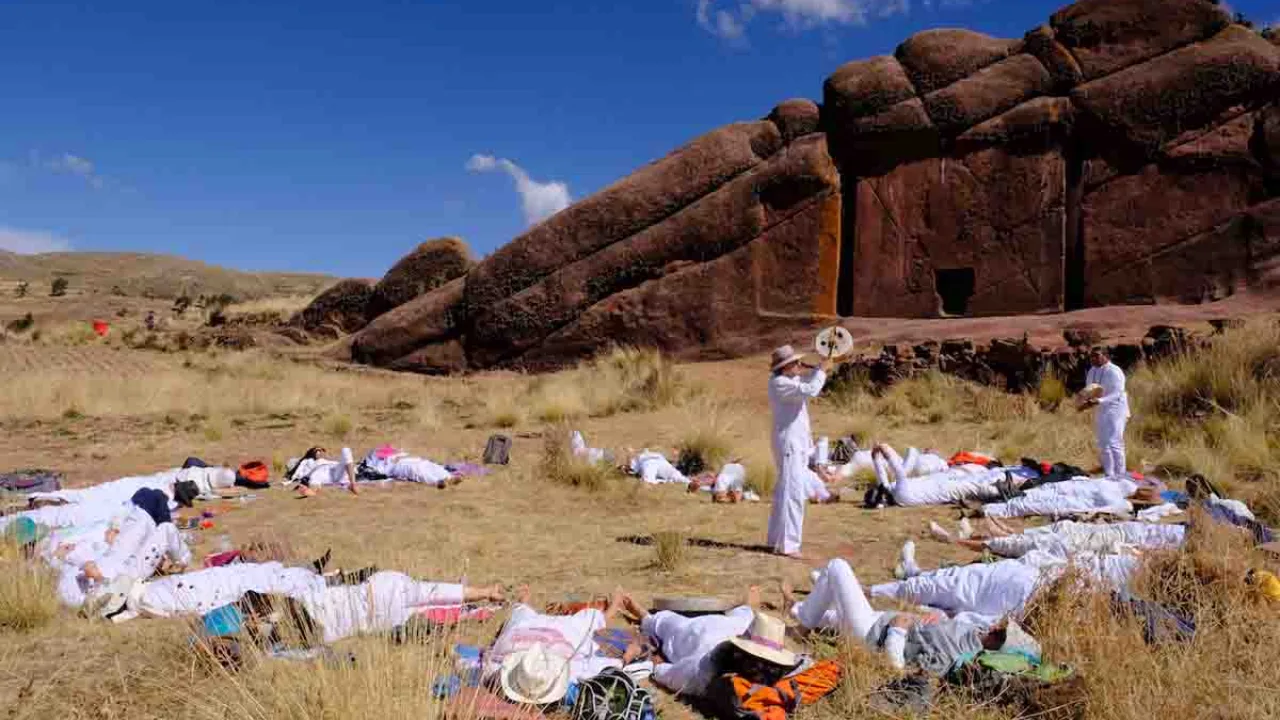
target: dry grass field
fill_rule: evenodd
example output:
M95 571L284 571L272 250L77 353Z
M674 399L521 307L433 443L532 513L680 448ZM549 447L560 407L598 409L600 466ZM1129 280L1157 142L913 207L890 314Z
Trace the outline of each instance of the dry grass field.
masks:
M754 583L776 604L780 579L807 588L809 565L760 553L769 511L769 420L762 358L676 367L649 353L619 353L550 377L490 373L456 380L324 367L263 353L163 354L88 342L70 347L0 344L0 429L5 467L61 468L78 485L175 466L190 454L228 465L259 458L276 467L314 443L363 451L386 441L440 461L478 459L488 435L502 431L515 437L511 466L446 490L407 486L371 487L357 498L333 489L307 501L275 488L250 505L232 505L198 536L197 557L211 551L221 539L287 538L303 561L330 549L338 566L395 569L438 580L532 585L537 602L625 587L643 600L670 593L739 597ZM257 720L439 717L429 688L453 641L490 637L497 623L468 627L421 645L400 647L369 637L340 644L358 657L354 668L266 660L230 677L192 652L185 623L150 620L109 627L47 610L48 582L10 556L0 557L0 718L253 718ZM1074 664L1084 673L1088 718L1268 718L1280 715L1280 622L1241 582L1245 571L1267 561L1230 532L1204 532L1189 553L1153 557L1140 583L1148 595L1196 610L1203 631L1191 644L1148 649L1133 621L1113 618L1089 593L1062 591L1043 598L1030 621L1051 659ZM1185 361L1142 370L1130 380L1136 415L1129 434L1131 465L1175 477L1206 471L1275 522L1280 418L1280 329L1258 322ZM813 404L817 433L952 451L974 448L1011 459L1027 456L1094 467L1090 419L1057 400L1051 383L1037 396L1012 396L931 375L902 384L880 396L851 387ZM743 457L767 502L720 506L677 487L643 487L633 480L567 469L545 453L572 426L594 446L614 449L696 447L728 457ZM921 565L971 561L971 554L923 539L929 519L951 522L955 512L944 508L863 511L859 486L840 503L807 509L804 552L816 562L843 556L866 583L888 579L902 541L917 538ZM838 694L801 717L883 717L867 707L868 691L891 675L862 648L818 644L815 652L844 656L851 675ZM944 701L931 716L964 719L1011 717L989 698ZM673 552L634 540L654 536L708 540ZM686 717L690 710L663 696L663 717Z

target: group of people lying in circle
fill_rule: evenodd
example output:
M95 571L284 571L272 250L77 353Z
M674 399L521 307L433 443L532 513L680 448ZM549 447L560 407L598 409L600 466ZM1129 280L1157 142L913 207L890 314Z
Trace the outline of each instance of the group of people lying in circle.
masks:
M262 607L283 604L305 643L322 646L354 635L394 631L433 609L514 601L506 626L484 657L485 673L515 701L554 702L564 683L586 679L609 667L641 669L658 684L676 693L698 695L721 672L738 672L767 684L804 666L806 658L788 649L783 618L763 612L759 589L752 589L742 607L694 618L670 612L649 612L625 592L617 591L606 608L561 615L534 609L527 588L513 594L508 588L420 580L395 571L330 572L327 557L304 566L288 566L289 548L269 542L245 546L231 564L192 570L192 554L174 521L175 510L237 488L233 469L194 465L151 475L125 478L93 487L32 495L31 510L0 518L0 529L57 572L59 601L88 615L118 622L139 618L201 617L233 607L247 625L266 621ZM1144 552L1179 548L1188 540L1189 525L1133 520L1130 500L1149 486L1140 478L1087 479L1064 467L990 465L974 455L946 460L935 454L909 451L906 458L882 445L854 454L847 463L822 470L841 479L865 466L877 475L877 487L901 505L990 500L952 530L932 522L927 530L934 539L998 557L996 561L928 570L918 567L913 540L904 544L895 580L863 588L850 561L836 557L812 574L812 590L803 598L789 584L781 583L781 612L803 631L835 631L885 655L893 666L939 673L981 649L1035 647L1017 622L1033 595L1074 568L1083 582L1121 592L1129 585ZM1226 499L1207 481L1196 476L1185 494L1161 494L1175 506L1200 505L1203 517L1241 527L1262 544L1273 537L1242 502ZM307 489L357 484L361 473L348 449L334 462L316 447L290 465L289 482ZM386 447L373 450L359 465L381 476L445 486L453 477L444 467ZM631 648L619 658L603 652L594 634L622 615L630 618L659 651L660 660L645 666ZM1085 514L1123 521L1097 524L1068 520L1016 532L1001 519L1035 514L1057 517ZM639 454L632 459L639 477L661 479L673 472L665 458ZM732 463L711 484L713 494L730 492L744 480ZM876 610L871 601L879 597L909 610Z

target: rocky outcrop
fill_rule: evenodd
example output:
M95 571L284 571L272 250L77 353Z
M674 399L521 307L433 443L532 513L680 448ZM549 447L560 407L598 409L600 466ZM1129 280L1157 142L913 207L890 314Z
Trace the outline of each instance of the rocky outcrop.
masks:
M469 247L460 238L446 237L426 241L395 264L375 286L368 310L368 316L372 319L466 274L474 264Z
M588 356L615 343L653 345L685 359L751 354L842 316L909 317L1043 313L1114 304L1212 301L1248 288L1280 286L1280 241L1276 205L1280 192L1280 45L1230 19L1213 0L1080 0L1013 41L950 28L909 37L890 55L849 62L825 79L821 105L801 98L781 102L765 118L715 129L532 228L472 267L461 252L442 263L417 250L379 283L369 323L348 342L353 360L432 374L491 367L548 368Z
M314 333L330 328L327 332L332 336L342 333L354 332L364 327L367 321L367 308L373 295L374 281L362 279L344 279L325 290L287 322L289 326Z
M870 389L878 392L904 380L929 372L938 372L1016 393L1034 392L1043 378L1051 376L1061 381L1072 394L1085 388L1091 348L1099 343L1097 336L1081 330L1068 330L1063 333L1067 346L1053 348L1033 345L1024 338L996 338L983 344L966 338L927 341L913 346L885 345L878 352L854 357L837 367L826 386L826 394L837 394L850 389ZM1157 362L1206 347L1208 338L1184 328L1160 325L1151 327L1139 342L1106 345L1113 361L1128 373L1141 361ZM1226 319L1213 322L1215 333L1234 325L1233 321Z

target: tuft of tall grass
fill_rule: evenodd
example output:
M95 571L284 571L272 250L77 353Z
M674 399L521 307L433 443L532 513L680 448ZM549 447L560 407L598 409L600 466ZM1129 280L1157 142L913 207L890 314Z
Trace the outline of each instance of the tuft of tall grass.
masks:
M684 430L676 446L679 458L692 463L703 470L715 472L733 456L732 434L735 424L735 419L730 409L708 401L698 401L686 407L679 417Z
M0 539L0 630L20 632L32 631L50 624L57 615L59 604L56 594L55 580L50 571L36 562L22 558L19 548L11 541Z
M689 536L687 532L673 530L654 532L655 567L663 571L670 572L680 569L687 562L689 553L688 546Z
M621 472L615 467L607 463L592 463L584 459L573 455L570 445L571 428L564 423L550 428L545 432L543 452L539 467L540 474L550 481L567 486L598 492L611 487L621 476Z

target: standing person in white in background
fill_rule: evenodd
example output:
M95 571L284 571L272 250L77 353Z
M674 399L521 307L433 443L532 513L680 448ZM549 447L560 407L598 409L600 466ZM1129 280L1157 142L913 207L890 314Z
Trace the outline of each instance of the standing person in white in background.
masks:
M795 557L800 557L804 515L807 498L806 476L810 459L813 454L813 442L807 406L808 399L817 397L823 388L832 362L827 358L815 369L800 363L803 357L788 344L773 351L768 395L773 418L772 446L777 474L767 538L775 553Z
M1101 346L1092 348L1090 356L1092 367L1087 374L1086 383L1099 385L1103 389L1100 397L1088 399L1083 403L1083 407L1098 407L1095 419L1096 441L1100 455L1102 469L1106 477L1111 478L1124 474L1126 470L1126 456L1124 433L1130 411L1126 389L1126 380L1123 371L1110 360L1107 350Z

